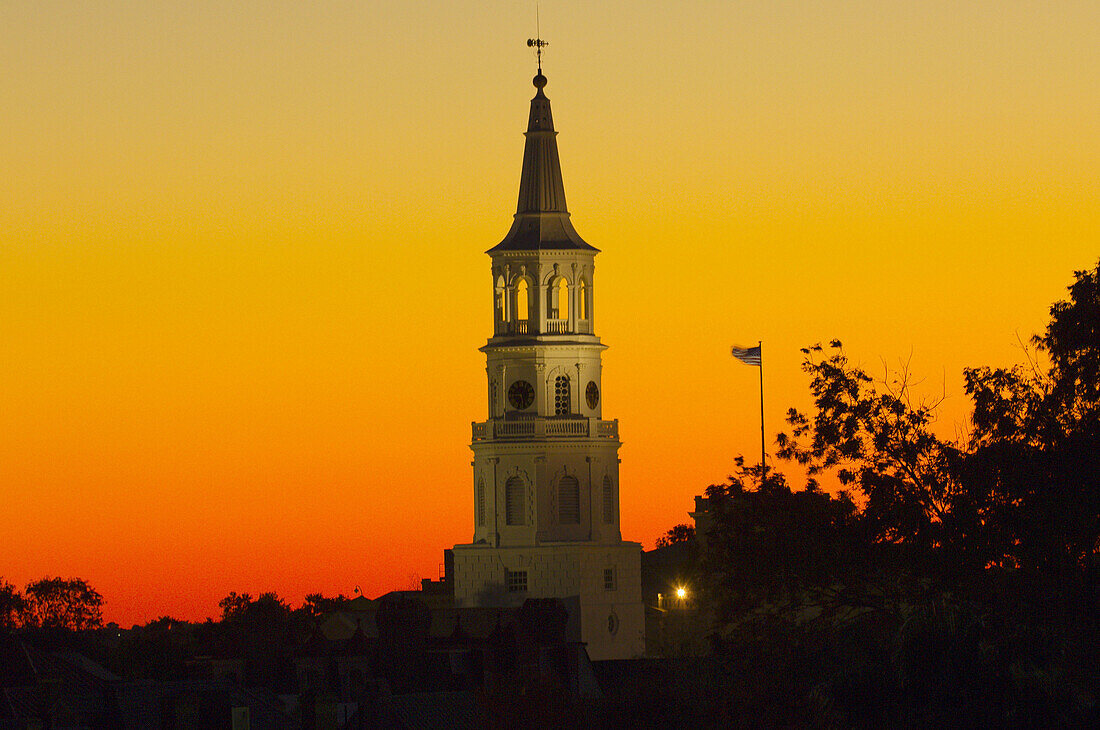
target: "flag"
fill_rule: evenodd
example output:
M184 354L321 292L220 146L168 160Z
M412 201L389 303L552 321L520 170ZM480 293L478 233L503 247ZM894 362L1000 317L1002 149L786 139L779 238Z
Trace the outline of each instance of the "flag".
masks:
M731 352L733 356L745 364L753 366L761 366L761 346L749 347L751 348L732 347Z

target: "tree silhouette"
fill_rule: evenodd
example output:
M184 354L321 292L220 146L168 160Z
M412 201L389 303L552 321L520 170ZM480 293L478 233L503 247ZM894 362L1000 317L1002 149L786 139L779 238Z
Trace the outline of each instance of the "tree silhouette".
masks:
M305 595L303 605L296 611L310 619L316 619L328 613L346 608L350 600L346 595L340 594L334 597L326 597L319 592Z
M1096 586L1100 549L1100 263L1094 271L1076 271L1069 299L1051 306L1051 320L1044 335L1032 339L1038 353L1027 366L1006 369L972 368L965 371L967 392L974 401L973 430L970 446L960 472L984 518L993 552L990 559L1005 567L1039 570L1071 580L1076 574L1086 582L1086 591ZM1038 357L1046 356L1050 361L1041 365Z
M779 456L803 465L809 473L805 491L792 491L777 471L758 487L760 473L739 463L728 484L709 487L711 527L703 544L702 575L717 621L717 641L747 679L735 700L765 724L787 724L807 715L836 726L1093 726L1099 717L1094 688L1100 685L1100 365L1100 264L1093 270L1076 272L1067 300L1054 304L1045 334L1034 338L1025 366L965 369L966 391L973 404L970 432L955 442L933 433L937 402L916 399L906 367L877 379L849 361L839 340L803 350L814 406L811 415L789 410L790 433L778 435ZM831 473L855 496L821 494L818 480Z
M778 434L779 456L808 467L810 489L818 487L818 475L833 470L842 485L856 487L863 494L863 518L875 541L904 545L912 551L928 553L934 546L958 543L951 537L963 532L972 521L951 467L958 461L957 448L940 440L930 429L939 401L914 401L907 367L876 380L862 368L850 364L839 340L832 340L827 351L820 344L805 349L803 368L811 377L810 387L816 411L812 418L792 408L786 416L793 432Z
M677 543L686 542L695 539L695 528L687 524L679 524L674 526L663 535L656 540L655 547L667 547Z
M11 630L19 626L26 608L24 598L13 585L0 578L0 630L6 629Z
M65 579L48 577L26 585L23 597L24 601L23 622L26 626L43 629L60 629L74 631L81 631L102 627L102 596L83 580L78 578Z
M1095 270L1075 271L1076 282L1069 287L1070 299L1056 303L1050 308L1051 320L1044 335L1035 339L1036 344L1051 357L1050 376L1051 380L1050 399L1056 404L1058 421L1068 434L1083 431L1095 433L1100 424L1100 262Z
M800 612L808 606L831 607L838 605L837 593L854 588L865 560L856 523L856 506L844 495L834 497L820 491L791 491L783 475L771 468L762 488L759 484L759 467L747 468L738 456L735 472L724 485L713 485L706 490L712 526L707 534L702 559L702 576L711 603L726 620L766 602L776 613Z
M274 592L261 593L254 599L247 593L239 594L232 592L218 603L223 612L223 618L217 626L217 633L236 656L245 659L248 679L257 684L272 686L282 670L282 664L288 649L293 628L291 608Z
M248 593L238 594L233 590L217 604L222 611L222 621L229 621L238 619L244 616L253 601L252 596Z

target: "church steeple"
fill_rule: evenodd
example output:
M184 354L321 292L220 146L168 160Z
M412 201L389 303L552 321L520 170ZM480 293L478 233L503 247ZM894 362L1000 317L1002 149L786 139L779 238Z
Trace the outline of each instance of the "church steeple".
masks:
M640 543L622 540L619 504L619 421L605 419L602 398L602 343L595 330L595 250L574 231L566 206L553 121L540 64L530 108L516 214L506 238L490 250L493 311L493 333L484 346L487 418L471 423L473 535L471 542L453 547L454 602L457 608L520 606L526 599L566 598L571 620L592 659L630 658L644 653L645 613L641 598ZM540 51L546 42L535 38L527 43Z
M539 73L532 79L537 91L531 102L523 159L516 215L512 226L505 238L489 252L581 249L597 251L578 235L569 219L558 150L550 103L543 90L547 83L540 66Z

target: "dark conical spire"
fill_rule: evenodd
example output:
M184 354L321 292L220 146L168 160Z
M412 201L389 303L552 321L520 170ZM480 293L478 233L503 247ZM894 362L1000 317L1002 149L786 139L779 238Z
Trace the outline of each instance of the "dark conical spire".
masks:
M532 81L538 92L532 97L524 151L516 216L512 226L505 238L491 252L508 250L579 249L596 250L580 238L569 221L559 157L550 104L543 91L548 81L540 69Z
M526 138L517 209L517 214L545 212L567 212L563 182L549 99L544 95L543 90L547 81L541 73L533 79L537 92L531 103L528 127L525 134Z

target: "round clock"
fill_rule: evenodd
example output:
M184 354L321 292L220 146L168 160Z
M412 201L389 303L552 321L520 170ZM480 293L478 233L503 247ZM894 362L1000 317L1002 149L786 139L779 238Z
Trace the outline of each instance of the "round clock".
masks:
M528 382L523 380L519 380L512 383L508 391L508 398L511 405L518 410L523 410L529 407L534 401L534 387Z
M595 409L599 401L600 395L598 387L594 381L590 381L587 385L585 395L587 404L590 409Z

